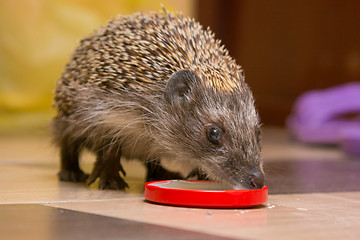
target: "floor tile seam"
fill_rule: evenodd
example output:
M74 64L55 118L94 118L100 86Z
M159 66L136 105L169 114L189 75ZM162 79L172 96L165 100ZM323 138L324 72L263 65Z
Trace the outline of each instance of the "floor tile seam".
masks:
M171 227L184 230L193 231L201 233L204 233L218 236L234 238L239 238L239 236L235 236L222 231L210 231L210 233L208 229L201 229L197 227L194 227L187 225L182 226L176 225L171 224L171 222L157 222L159 221L154 222L153 219L140 218L128 216L115 216L111 214L105 212L105 213L89 211L82 209L71 208L71 206L50 206L52 207L69 210L75 211L92 214L108 217L116 218L121 219L133 221L145 223L153 224L161 226ZM304 220L306 220L306 217L304 217ZM244 239L244 236L243 238L240 239Z
M344 201L356 203L360 203L360 199L357 199L349 198L345 196L337 195L340 193L360 193L360 191L355 191L351 192L347 191L349 192L331 192L333 193L328 195L328 196L333 199L335 199L339 201Z
M32 161L22 162L14 160L15 161L8 162L10 161L0 161L0 167L4 167L21 168L37 168L38 170L49 169L53 170L55 172L57 171L57 167L51 163L46 162L45 160L41 162L39 161Z
M70 206L57 206L59 205L54 206L45 204L41 204L44 206L53 207L53 208L62 209L91 214L107 217L125 220L150 224L166 227L169 227L182 230L188 231L192 231L205 234L209 234L215 236L237 239L245 239L243 238L239 238L239 236L235 236L231 234L227 234L223 232L213 231L209 231L209 229L204 229L196 227L193 227L189 225L185 225L181 226L173 224L172 223L167 221L167 222L158 221L154 222L153 219L139 218L135 217L123 216L115 216L108 213L99 212L95 211L95 212L82 209L71 208Z
M98 216L98 217L113 218L109 221L125 221L127 226L130 224L147 224L151 225L150 227L154 226L156 231L156 227L161 227L172 228L175 230L179 230L190 231L194 233L201 234L206 234L206 236L210 236L214 239L223 239L235 240L239 238L237 237L235 238L227 236L223 234L220 234L216 232L212 232L202 231L201 229L180 227L177 225L171 225L150 221L142 221L138 219L133 219L129 218L119 217L93 212L86 211L74 209L67 207L62 207L37 204L28 204L33 206L38 205L36 206L46 207L50 208L57 212L66 217L67 211L72 211L72 216L80 214L85 214L92 215L91 218ZM30 206L22 206L29 209ZM10 209L14 209L14 207L10 207ZM82 218L82 220L86 220L86 218ZM146 225L144 230L150 230L146 229ZM206 238L200 238L203 239L208 239ZM134 239L139 239L138 237ZM34 209L34 207L31 208ZM13 205L15 204L10 204Z
M145 198L141 197L130 197L128 198L117 198L105 199L87 200L77 200L73 201L63 200L45 201L22 201L4 202L0 202L0 205L19 204L39 204L43 205L52 204L56 204L80 203L102 202L113 201L117 201L134 200L141 200Z
M271 196L281 196L298 195L315 195L319 194L323 195L344 193L348 194L349 193L360 193L360 191L336 191L332 192L310 192L294 193L272 193L268 195Z

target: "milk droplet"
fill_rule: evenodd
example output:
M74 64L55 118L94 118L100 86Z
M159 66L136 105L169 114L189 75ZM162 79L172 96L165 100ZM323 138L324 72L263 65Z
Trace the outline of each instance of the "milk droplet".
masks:
M307 211L309 209L303 208L297 208L297 210Z

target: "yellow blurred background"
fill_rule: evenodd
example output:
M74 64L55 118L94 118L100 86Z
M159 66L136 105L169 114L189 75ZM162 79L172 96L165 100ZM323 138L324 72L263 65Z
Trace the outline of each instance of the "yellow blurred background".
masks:
M162 4L171 11L180 11L187 16L194 16L194 5L192 0L181 1L173 0L155 0L151 1L141 0L26 0L19 1L9 0L0 0L0 133L19 131L45 130L55 112L52 108L52 100L55 83L59 77L71 53L76 46L79 39L85 36L118 14L131 14L138 11L160 10Z

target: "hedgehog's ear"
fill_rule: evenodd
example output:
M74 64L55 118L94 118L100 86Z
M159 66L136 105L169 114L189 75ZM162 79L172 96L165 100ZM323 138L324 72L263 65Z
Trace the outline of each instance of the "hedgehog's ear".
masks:
M179 70L172 75L168 81L168 82L165 89L165 98L170 104L178 103L182 104L184 101L185 96L190 90L193 82L198 79L198 77L195 72L194 72L190 70Z

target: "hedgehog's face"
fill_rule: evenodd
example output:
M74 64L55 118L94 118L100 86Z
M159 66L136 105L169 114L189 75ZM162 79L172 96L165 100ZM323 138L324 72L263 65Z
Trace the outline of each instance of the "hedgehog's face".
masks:
M201 79L193 72L188 70L181 70L173 75L169 81L166 89L165 96L166 101L169 105L170 116L174 118L167 127L170 131L171 136L166 140L173 150L178 150L178 156L191 159L196 162L195 165L211 178L226 182L230 184L235 188L261 188L264 183L264 176L262 168L262 161L260 153L260 132L259 119L254 106L252 94L246 86L242 87L241 91L225 92L220 92L213 88L206 87L201 83Z

